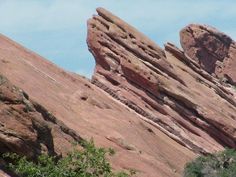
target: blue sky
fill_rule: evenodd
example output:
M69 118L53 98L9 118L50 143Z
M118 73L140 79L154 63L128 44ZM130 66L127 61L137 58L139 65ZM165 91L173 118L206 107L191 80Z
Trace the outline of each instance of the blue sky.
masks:
M111 11L118 16L137 28L161 46L168 41L172 42L179 46L179 30L190 23L195 23L208 24L215 27L231 36L234 39L236 39L236 1L232 0L227 0L223 1L213 0L162 0L0 0L0 32L50 60L66 70L72 71L89 77L92 75L95 63L92 55L88 52L86 42L86 20L96 13L96 7L103 7Z

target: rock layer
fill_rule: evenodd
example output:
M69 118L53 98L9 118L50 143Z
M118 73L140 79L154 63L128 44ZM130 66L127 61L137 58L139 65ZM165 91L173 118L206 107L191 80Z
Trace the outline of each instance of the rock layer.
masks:
M104 9L98 8L97 10L98 14L88 21L88 30L87 43L96 61L96 66L92 81L96 85L108 93L114 98L118 100L146 118L146 121L154 125L170 137L193 151L197 153L207 153L222 150L224 146L235 147L236 136L235 132L236 128L236 103L233 94L233 89L228 89L221 85L218 80L209 74L212 70L207 70L207 65L203 67L206 71L201 68L198 64L198 60L190 58L189 54L183 52L172 44L167 44L164 51L153 42L135 29L120 19ZM227 44L217 53L222 57L227 54ZM233 42L224 35L220 35L216 37L228 43ZM182 33L182 42L186 35ZM215 47L221 47L224 44L220 44ZM208 53L214 50L210 48ZM216 36L211 33L212 37Z
M231 84L224 84L217 78L212 75L199 64L198 60L189 56L186 51L182 51L169 42L163 50L149 39L132 27L106 10L99 8L98 14L88 21L88 36L87 40L89 48L96 60L96 67L92 81L73 73L67 72L4 36L0 35L0 72L14 84L23 89L25 92L15 87L8 81L1 85L0 103L1 115L0 119L2 123L0 135L5 138L0 141L0 149L5 151L14 150L21 154L26 152L17 149L15 142L19 142L21 147L32 148L29 154L34 156L44 151L53 154L60 154L74 138L75 133L86 139L93 138L97 146L110 147L115 148L116 154L110 160L114 169L137 169L137 176L144 177L181 177L184 165L198 154L222 150L224 146L235 147L235 104L235 91ZM227 53L227 49L223 47L221 54ZM44 138L45 133L50 137Z
M208 73L212 74L214 73L218 78L222 79L224 78L226 82L236 85L236 69L235 71L236 63L236 58L235 60L236 52L236 44L230 37L214 28L209 26L203 25L191 24L181 30L180 34L181 46L183 47L185 54L192 58L198 63L200 67L207 71Z
M4 76L0 75L0 149L0 153L9 152L14 152L28 157L33 158L43 153L46 153L52 155L60 155L67 152L67 150L71 148L73 142L78 142L82 139L74 131L70 129L57 119L41 105L35 102L30 100L28 95L23 91L10 83Z
M147 119L115 99L104 91L95 86L87 79L76 74L65 71L38 55L4 36L0 35L0 70L1 74L7 77L11 82L24 90L29 96L33 100L44 107L67 126L71 130L73 130L85 139L93 138L97 146L110 147L114 149L116 153L110 159L113 168L126 170L133 169L138 171L136 176L143 177L166 177L181 176L184 165L196 156L193 152L176 142L158 129L155 124L147 123ZM60 146L60 142L56 141L55 145ZM104 86L105 89L111 89L108 87Z

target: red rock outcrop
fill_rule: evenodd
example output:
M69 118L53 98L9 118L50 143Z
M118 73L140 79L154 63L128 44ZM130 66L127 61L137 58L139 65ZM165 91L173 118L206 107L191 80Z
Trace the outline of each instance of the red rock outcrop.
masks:
M1 170L0 171L0 176L3 177L10 177L8 174Z
M78 142L82 139L72 130L71 130L56 118L42 106L30 100L28 95L23 91L10 83L4 76L0 75L0 149L0 153L9 152L14 152L28 157L33 158L40 154L45 153L52 155L60 155L67 152L65 151L71 148L73 142Z
M146 118L138 114L128 107L121 103L105 92L94 85L88 80L76 74L67 72L38 55L25 48L13 41L5 37L0 35L0 70L1 74L7 77L11 82L24 90L29 96L33 100L44 107L68 127L76 132L83 138L88 139L93 138L97 146L112 147L116 153L111 159L112 166L116 169L135 169L138 171L137 176L146 177L156 177L181 176L183 168L186 162L194 158L196 154L180 144L176 142L158 129L155 125L147 122Z
M198 64L198 65L212 75L214 73L218 78L222 79L224 78L226 82L236 85L236 57L235 59L236 53L236 44L230 37L214 28L209 26L203 25L191 24L180 31L180 37L181 45L183 49L185 54L195 60Z
M0 150L11 148L16 151L18 149L7 141L21 142L22 147L33 147L31 155L37 155L37 152L47 151L53 154L61 152L61 148L66 149L67 144L74 138L74 134L78 134L83 138L88 139L92 137L98 146L111 147L115 149L116 153L110 160L114 169L134 169L138 171L137 176L144 177L177 177L182 176L182 171L186 162L194 158L200 153L206 153L221 150L226 146L235 148L236 134L236 113L235 90L231 84L222 85L220 80L209 73L209 71L199 64L199 60L186 53L169 43L162 49L140 32L106 10L98 8L98 14L88 21L88 36L87 40L89 48L96 60L96 67L92 81L62 69L4 36L0 36L0 73L8 78L11 82L24 90L17 89L7 81L0 88L4 99L0 103L0 108L4 114L0 119L3 123L7 118L11 121L4 123L7 131L13 129L16 133L6 135L13 136L8 139L0 139ZM50 142L43 137L42 133L50 135L53 141L53 150ZM227 51L224 46L223 49L219 49L219 55ZM15 134L19 137L25 137L19 140L13 138ZM60 121L62 121L68 129L62 128ZM0 131L0 137L6 136L3 131ZM7 109L11 111L9 115L4 113ZM233 79L231 75L227 75Z
M236 148L236 136L235 132L236 128L236 103L232 92L222 86L217 79L213 77L199 67L196 61L192 59L178 48L171 44L167 44L164 51L153 42L123 21L104 9L97 9L98 14L88 21L88 32L87 43L96 61L96 67L92 82L118 100L146 118L146 121L154 125L170 137L193 151L197 153L207 153L222 150L224 146L232 147ZM216 38L226 42L233 42L224 35L220 35ZM226 55L226 48L221 48L218 53ZM223 43L215 46L220 47ZM212 48L208 53L215 50ZM184 37L184 33L182 33L182 40Z

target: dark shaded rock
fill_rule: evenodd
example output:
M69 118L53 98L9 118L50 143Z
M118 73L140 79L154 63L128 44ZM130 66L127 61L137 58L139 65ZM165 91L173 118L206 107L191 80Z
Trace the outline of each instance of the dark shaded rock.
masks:
M27 94L23 91L17 87L11 84L4 76L0 75L0 149L0 153L9 152L14 152L28 157L33 158L43 153L46 153L52 155L60 155L67 152L67 150L71 148L73 142L78 142L82 139L78 135L58 120L42 106L35 102L30 100Z
M184 50L185 54L196 61L199 65L202 68L211 74L215 74L219 78L224 79L225 75L229 78L228 80L230 84L235 84L236 80L236 69L235 71L236 63L236 45L234 41L230 37L214 28L206 25L191 24L181 30L180 35L181 45Z

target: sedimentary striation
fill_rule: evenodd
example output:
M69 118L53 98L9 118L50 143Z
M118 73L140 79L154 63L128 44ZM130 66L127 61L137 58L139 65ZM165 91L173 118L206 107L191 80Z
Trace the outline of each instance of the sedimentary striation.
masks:
M181 176L183 168L186 162L194 158L197 155L169 137L153 125L146 122L145 118L128 107L118 101L104 91L91 83L91 81L76 74L65 71L38 55L4 36L0 36L0 73L7 78L10 82L23 90L29 97L31 103L36 102L44 108L59 121L63 122L69 129L70 131L74 131L84 139L93 138L97 146L110 147L114 149L116 153L110 159L113 168L126 170L133 169L138 170L138 176L146 177ZM54 145L66 151L69 150L64 144L69 144L67 140L61 137L60 142L53 138ZM41 121L45 122L44 116L41 116L39 110L32 113L36 115L27 120L29 124L39 116ZM33 133L28 135L28 139L35 139L37 131L33 129ZM46 123L54 127L58 126L46 120ZM17 118L12 114L12 121L17 122ZM22 141L25 145L29 145L35 148L33 144L27 144L27 141ZM45 142L40 145L35 147L42 147L47 150L44 146ZM23 115L27 114L22 111L22 120L24 122ZM14 152L15 148L11 149L5 150ZM27 134L28 130L21 129ZM20 133L16 128L15 132ZM8 125L7 119L5 124ZM175 163L177 159L178 163Z
M181 41L184 51L169 43L165 45L165 49L162 49L153 42L123 21L106 10L99 8L97 10L98 14L88 21L88 34L87 43L96 61L96 67L92 82L115 98L135 111L170 137L191 150L197 153L208 153L220 150L226 146L236 148L235 142L236 138L235 130L236 126L236 103L233 94L233 86L224 87L217 78L211 75L215 70L213 62L230 56L227 48L234 42L227 36L210 28L197 25L191 25L181 31ZM224 70L230 78L234 79L233 70ZM235 63L232 56L230 61ZM189 34L196 34L196 36L189 36Z
M14 152L21 155L24 155L30 158L34 158L40 154L44 153L55 156L61 155L67 152L66 149L70 149L73 142L80 142L81 138L80 136L66 126L49 112L44 107L37 103L29 99L29 96L22 90L15 86L10 83L8 79L1 75L0 76L0 147L1 153L8 152Z
M96 65L93 77L89 80L74 73L65 71L43 58L4 36L0 35L0 152L15 152L29 156L33 158L39 154L44 153L55 155L66 153L73 141L93 138L97 146L110 147L115 148L116 154L109 159L114 169L135 169L140 177L181 177L184 165L198 155L219 151L227 147L236 148L236 114L235 67L236 63L235 42L226 35L209 26L192 24L182 29L180 33L180 39L183 50L170 43L165 44L163 49L125 22L104 9L97 8L98 15L88 20L88 31L87 40L88 46L96 61Z
M226 82L235 85L236 83L236 69L235 71L236 63L236 58L235 60L236 52L236 43L230 37L214 28L209 26L203 25L191 24L181 30L180 34L181 38L181 45L184 50L186 55L187 55L197 62L198 65L209 73L214 75L220 79L222 79Z

